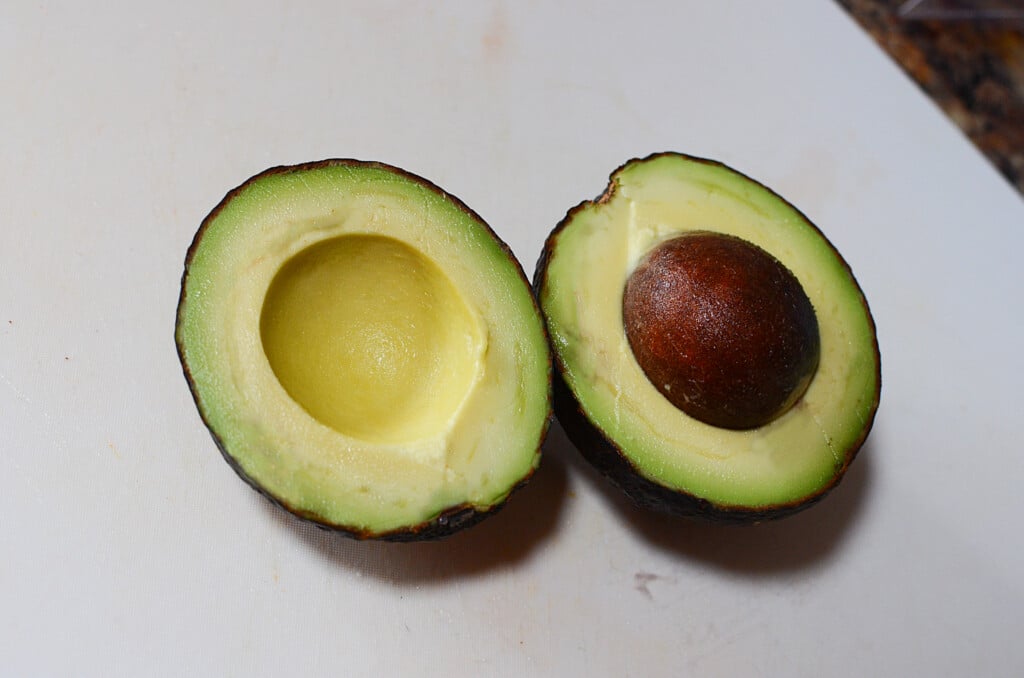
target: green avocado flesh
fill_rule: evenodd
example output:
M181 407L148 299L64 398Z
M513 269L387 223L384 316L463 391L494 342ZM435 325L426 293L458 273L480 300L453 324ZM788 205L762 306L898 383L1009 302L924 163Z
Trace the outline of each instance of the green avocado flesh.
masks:
M187 258L176 331L179 352L200 413L232 466L254 487L295 514L360 537L399 535L443 536L450 514L487 514L535 470L550 410L550 356L540 316L518 262L475 213L426 181L385 165L353 161L327 161L266 171L230 193L202 224Z
M837 483L870 430L880 393L880 366L873 322L863 295L847 265L823 235L798 210L764 186L720 164L678 154L661 154L629 162L614 173L605 196L574 208L549 238L535 283L561 377L573 399L570 415L580 414L634 474L654 485L689 499L687 513L700 513L703 507L769 517L773 509L788 509L812 501ZM649 380L633 355L623 328L623 296L626 280L646 255L660 244L687 233L708 231L733 236L753 244L775 258L795 276L813 307L820 335L820 359L806 390L794 405L766 424L739 431L705 423L676 408Z

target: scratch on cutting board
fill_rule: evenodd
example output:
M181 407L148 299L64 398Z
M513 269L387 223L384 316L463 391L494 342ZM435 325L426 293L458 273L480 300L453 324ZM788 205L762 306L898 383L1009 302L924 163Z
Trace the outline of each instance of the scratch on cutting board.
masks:
M674 583L676 579L669 577L641 571L634 574L634 589L645 595L649 599L653 601L654 597L648 585L655 581L664 581L670 583Z
M0 380L10 388L18 398L27 404L31 405L32 403L31 399L21 391L4 375L0 374Z

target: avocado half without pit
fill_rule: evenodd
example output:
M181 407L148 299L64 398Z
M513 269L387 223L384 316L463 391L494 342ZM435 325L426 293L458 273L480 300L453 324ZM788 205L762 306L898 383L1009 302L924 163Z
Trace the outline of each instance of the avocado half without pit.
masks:
M786 516L813 505L840 481L870 431L880 396L880 361L873 320L862 291L841 255L803 214L768 188L719 163L672 152L630 161L614 172L604 195L573 208L548 237L533 283L549 332L555 360L555 412L566 433L583 455L636 503L656 510L729 522L749 522Z
M550 412L550 357L543 324L528 283L516 259L478 215L428 181L387 165L347 159L268 169L229 193L203 222L188 253L178 309L176 335L179 354L199 412L229 464L254 488L293 514L356 537L399 540L443 537L492 513L535 471Z

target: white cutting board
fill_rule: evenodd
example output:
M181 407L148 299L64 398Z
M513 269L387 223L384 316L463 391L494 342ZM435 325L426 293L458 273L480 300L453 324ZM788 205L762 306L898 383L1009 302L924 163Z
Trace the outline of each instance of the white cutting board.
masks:
M252 3L2 3L0 25L0 671L5 675L847 676L1020 675L1024 669L1024 585L1022 397L1024 202L837 6L824 1L611 3L280 2ZM542 470L502 514L443 543L405 545L357 543L300 524L253 493L222 460L195 411L174 351L173 323L184 254L199 223L226 191L267 166L338 156L385 161L429 178L468 203L509 243L530 274L547 231L576 203L602 192L608 173L627 158L674 149L723 161L772 186L804 210L841 250L859 277L876 318L883 359L883 397L874 432L842 486L820 506L787 521L733 530L658 517L632 509L582 464L558 427L552 429Z

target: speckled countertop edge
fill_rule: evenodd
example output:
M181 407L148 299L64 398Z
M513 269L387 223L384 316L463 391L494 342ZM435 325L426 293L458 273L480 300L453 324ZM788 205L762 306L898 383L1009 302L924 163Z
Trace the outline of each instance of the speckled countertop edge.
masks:
M930 19L910 20L899 15L901 0L837 0L874 39L965 133L977 147L1024 197L1024 20L942 20Z

